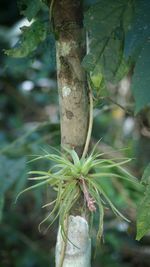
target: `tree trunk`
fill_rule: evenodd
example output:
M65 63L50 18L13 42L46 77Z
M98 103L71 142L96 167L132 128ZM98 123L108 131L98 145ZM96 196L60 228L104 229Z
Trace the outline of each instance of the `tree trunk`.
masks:
M81 155L85 142L87 133L88 115L88 103L86 87L86 78L85 73L81 65L81 62L85 53L85 35L83 31L82 22L82 8L80 0L56 0L54 4L54 19L55 35L57 39L56 43L57 63L57 77L59 92L60 106L61 128L61 144L64 145L75 148L76 151Z
M83 31L83 19L82 0L55 0L53 8L54 28L56 40L57 71L57 78L59 94L61 131L61 145L67 146L75 149L80 157L82 154L86 139L88 126L88 99L86 87L86 76L81 64L84 55L86 51L85 46L85 34ZM67 241L67 245L65 251L64 259L62 260L62 255L64 248L64 243L59 229L56 248L56 267L60 267L63 260L63 266L64 267L90 267L90 259L91 243L88 232L88 224L84 217L79 216L70 216L68 220L68 238L71 242Z

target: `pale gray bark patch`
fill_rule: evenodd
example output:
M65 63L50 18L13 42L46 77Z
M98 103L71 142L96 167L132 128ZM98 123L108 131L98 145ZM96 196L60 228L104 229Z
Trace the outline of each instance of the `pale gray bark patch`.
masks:
M89 230L87 221L82 217L80 216L69 216L68 225L68 237L65 255L63 265L63 267L90 267L91 255L91 240L89 236ZM56 267L59 267L59 263L63 241L61 233L61 229L59 229L58 236L57 235L56 255Z

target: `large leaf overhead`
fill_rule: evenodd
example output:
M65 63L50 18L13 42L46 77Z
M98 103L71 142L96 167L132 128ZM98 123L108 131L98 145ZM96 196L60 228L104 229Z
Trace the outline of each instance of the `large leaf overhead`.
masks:
M136 104L135 108L135 112L137 113L143 108L148 105L150 105L150 41L146 41L146 42L138 56L134 70L134 72L132 80L131 89L133 93L135 100L135 104Z
M91 6L85 14L85 18L84 20L85 26L89 34L89 41L90 39L89 48L89 52L84 59L83 62L84 67L89 71L94 72L95 68L101 70L101 72L104 76L106 80L112 80L115 76L119 67L122 62L123 52L123 45L124 33L122 21L122 17L128 6L127 5L126 1L122 0L113 1L113 0L106 1L100 0L96 4Z
M150 7L150 1L148 0L138 0L134 1L134 13L130 28L126 35L125 42L125 55L126 57L137 56L138 53L144 42L149 38L150 38L150 13L149 15Z
M150 104L150 56L150 15L149 17L150 4L150 0L115 0L117 1L111 0L106 1L104 0L99 0L97 3L92 5L85 14L84 22L88 33L89 41L89 50L83 61L83 65L88 72L90 72L91 79L98 80L102 80L101 76L103 76L106 81L116 82L123 78L124 75L127 74L132 65L134 72L131 88L135 101L135 113L137 113ZM96 88L97 84L93 84Z
M106 1L102 0L99 0L96 4L91 6L89 10L86 12L85 17L85 24L90 33L92 34L93 38L96 37L98 37L97 34L101 33L100 37L99 35L99 40L103 40L106 36L109 36L113 29L114 30L118 25L118 21L120 18L122 12L122 8L124 7L123 1L121 0L116 0L115 2L112 0L108 0L108 2L106 6Z

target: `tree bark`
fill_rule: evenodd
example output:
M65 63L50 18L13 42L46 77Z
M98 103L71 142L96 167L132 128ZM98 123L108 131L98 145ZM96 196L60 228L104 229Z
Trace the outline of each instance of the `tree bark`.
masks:
M81 65L81 63L86 51L85 48L85 35L83 31L83 27L82 0L56 0L54 3L54 19L55 35L57 39L56 43L57 69L57 78L59 93L60 112L61 130L61 144L73 148L81 155L82 153L86 138L87 133L88 121L88 101L86 87L86 78L85 73Z
M86 52L85 45L85 34L83 30L83 19L82 0L55 0L54 3L53 9L54 29L56 41L57 73L57 77L59 97L60 111L61 135L61 145L64 146L75 149L79 156L81 156L83 151L87 136L89 111L86 81L86 76L81 64L83 58ZM73 211L72 214L77 214L77 216L69 216L68 223L68 239L72 241L67 241L62 266L61 263L64 246L64 242L62 238L60 228L58 232L56 250L56 267L90 267L91 249L91 241L89 237L89 233L88 224L85 218Z
M66 245L65 250L63 261L61 261L62 259L62 251L64 244L64 242L61 235L60 229L59 229L57 237L56 252L56 267L89 267L91 266L90 261L91 263L91 240L89 236L89 232L88 225L86 219L80 216L74 216L70 215L69 217L68 228L68 240Z

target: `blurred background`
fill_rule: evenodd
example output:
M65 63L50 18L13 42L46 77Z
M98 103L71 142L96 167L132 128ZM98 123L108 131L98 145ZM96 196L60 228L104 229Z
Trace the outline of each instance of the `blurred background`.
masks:
M24 188L32 184L27 179L29 170L44 170L50 167L49 162L40 162L28 163L32 155L41 154L44 149L51 151L52 147L59 148L60 139L59 113L56 76L55 53L54 39L51 35L39 46L35 57L34 52L30 57L23 59L16 59L5 56L3 50L9 48L15 44L20 34L20 27L30 24L27 20L20 16L16 2L12 0L1 0L0 19L0 224L0 267L27 267L54 266L54 249L56 240L57 226L56 222L45 234L44 227L40 234L38 230L38 225L44 217L48 214L48 210L41 208L44 203L53 198L53 192L42 188L23 194L15 205L15 200L18 193ZM109 98L106 91L106 97L95 105L94 116L94 124L92 136L92 144L102 138L99 149L110 157L115 154L119 157L124 156L133 158L132 162L127 166L134 175L140 179L144 169L150 160L150 114L148 110L140 114L135 118L133 114L133 100L130 90L130 82L131 76L130 74L117 85L109 84ZM105 187L109 195L126 216L132 220L130 224L117 220L110 211L106 212L105 220L104 243L98 248L96 257L93 261L92 266L99 267L150 267L150 235L145 236L140 242L135 242L136 228L136 207L140 200L140 192L136 191L128 184L114 180L111 185L106 183ZM94 219L94 229L97 229L98 218ZM93 229L93 252L95 247ZM117 149L128 148L122 151Z

